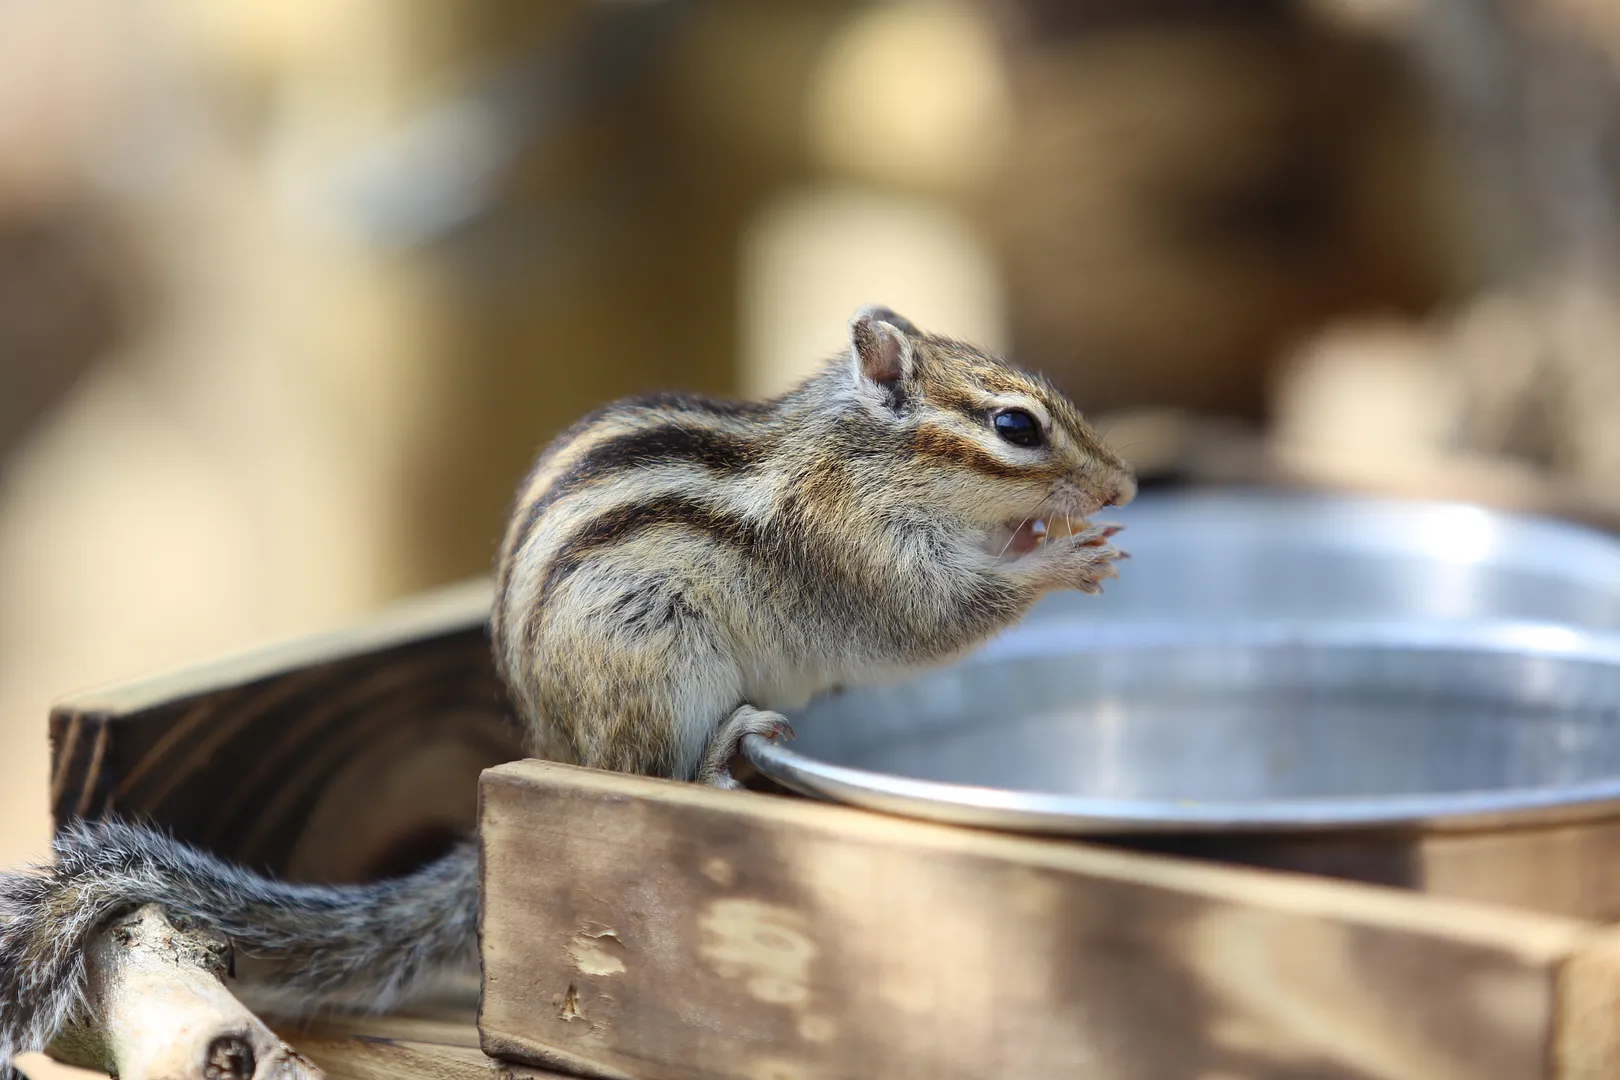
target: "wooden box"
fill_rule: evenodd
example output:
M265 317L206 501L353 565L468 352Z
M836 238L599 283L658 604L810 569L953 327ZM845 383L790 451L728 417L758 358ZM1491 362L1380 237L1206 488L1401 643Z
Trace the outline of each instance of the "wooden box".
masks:
M354 881L394 872L431 857L476 821L483 850L482 993L466 1000L411 1015L317 1024L287 1036L335 1078L539 1076L545 1070L599 1077L807 1080L840 1077L1079 1077L1183 1080L1597 1078L1620 1077L1620 932L1600 922L1351 881L908 821L773 793L729 792L522 760L483 631L489 593L482 583L424 599L356 629L67 700L52 715L56 819L113 812L144 817L225 856L296 879Z

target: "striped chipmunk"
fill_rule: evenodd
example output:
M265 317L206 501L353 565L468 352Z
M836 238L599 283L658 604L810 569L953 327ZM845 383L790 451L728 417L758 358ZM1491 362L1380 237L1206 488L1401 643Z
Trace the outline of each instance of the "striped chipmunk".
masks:
M850 320L847 349L776 400L748 403L675 395L640 397L605 406L547 446L519 490L500 550L491 625L495 660L540 758L736 788L729 763L746 735L790 736L784 715L829 688L885 681L957 658L1020 619L1040 596L1056 589L1096 592L1115 572L1114 528L1088 519L1135 496L1134 475L1051 384L973 346L922 331L887 308L865 307ZM110 918L146 903L225 935L238 955L267 961L245 1000L270 1016L292 1019L317 1010L382 1010L477 962L478 866L472 841L408 876L351 887L282 883L231 865L146 827L105 819L72 824L57 836L54 863L0 876L0 1074L11 1055L43 1048L84 1005L86 938Z

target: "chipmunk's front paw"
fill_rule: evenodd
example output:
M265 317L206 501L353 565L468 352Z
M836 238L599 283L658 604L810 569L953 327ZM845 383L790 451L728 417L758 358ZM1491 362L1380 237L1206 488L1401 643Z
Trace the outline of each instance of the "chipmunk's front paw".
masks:
M735 789L743 786L732 774L730 767L744 737L750 734L756 734L772 739L794 737L794 732L786 718L779 713L757 709L747 704L737 708L720 727L707 750L698 778L699 782L722 789Z
M1108 540L1119 531L1119 526L1105 525L1090 528L1058 541L1049 541L1046 550L1052 561L1055 587L1076 589L1089 594L1101 593L1103 581L1118 577L1116 562L1130 557L1127 553L1109 544Z
M1070 586L1088 594L1101 594L1103 581L1119 578L1115 560L1129 558L1128 554L1117 549L1105 548L1098 559L1080 569L1074 577Z

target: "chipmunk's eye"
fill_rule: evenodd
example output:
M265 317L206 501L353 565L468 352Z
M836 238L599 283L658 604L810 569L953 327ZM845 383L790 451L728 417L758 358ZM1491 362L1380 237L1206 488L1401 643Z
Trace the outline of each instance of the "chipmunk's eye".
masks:
M1039 424L1029 412L1021 409L1008 409L995 414L992 421L995 431L1006 441L1019 447L1037 447L1043 443L1043 435Z

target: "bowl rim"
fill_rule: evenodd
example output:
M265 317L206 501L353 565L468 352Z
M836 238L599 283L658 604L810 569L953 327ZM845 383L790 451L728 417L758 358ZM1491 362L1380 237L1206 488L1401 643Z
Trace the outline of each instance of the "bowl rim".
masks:
M1124 545L1157 545L1165 534L1141 527L1190 518L1202 526L1288 539L1290 546L1434 559L1449 564L1532 570L1547 577L1620 591L1620 536L1581 522L1452 500L1292 489L1256 485L1185 492L1146 491L1129 505L1108 515L1125 526Z
M794 750L791 745L749 735L740 746L745 759L764 776L792 790L824 800L916 818L1006 830L1084 836L1163 834L1342 832L1399 830L1470 831L1557 824L1620 816L1620 775L1576 784L1437 793L1240 800L1119 799L1011 789L928 780L831 763ZM1076 618L1049 619L1038 627L1016 626L951 668L961 670L1000 659L1085 651L1138 650L1164 644L1459 650L1596 663L1620 669L1620 632L1592 630L1559 623L1518 620L1318 619L1285 617L1247 620L1145 618L1102 626Z

